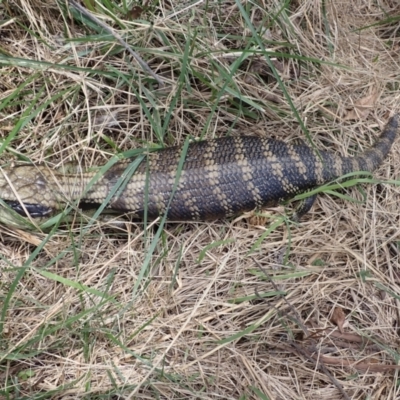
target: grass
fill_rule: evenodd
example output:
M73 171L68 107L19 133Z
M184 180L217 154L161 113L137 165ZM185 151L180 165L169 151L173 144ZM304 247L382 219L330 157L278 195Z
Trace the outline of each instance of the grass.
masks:
M224 221L172 224L166 222L138 224L120 216L100 217L100 211L88 220L72 203L66 211L70 218L64 225L57 218L44 225L47 229L24 231L0 225L0 399L132 399L136 398L201 399L333 399L398 398L398 298L400 170L395 158L400 146L396 140L391 153L372 179L367 176L342 183L332 183L316 190L322 192L309 215L299 224L290 223L283 208L253 212ZM306 1L230 2L146 2L142 5L125 1L85 0L81 4L122 38L164 83L162 87L102 25L62 2L26 0L0 6L0 164L24 161L60 168L71 162L85 168L100 165L100 174L118 159L158 147L187 143L187 139L246 134L271 136L287 141L303 139L319 149L346 155L357 154L371 145L391 113L398 110L399 5L389 1L380 6L359 0L343 3ZM338 310L344 311L345 323L341 332L332 316ZM356 110L361 118L346 119Z

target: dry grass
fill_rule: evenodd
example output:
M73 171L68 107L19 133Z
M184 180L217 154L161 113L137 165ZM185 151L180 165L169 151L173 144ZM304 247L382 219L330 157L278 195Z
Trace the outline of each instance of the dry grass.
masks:
M234 220L211 223L167 224L163 229L126 222L118 225L102 221L89 225L79 221L50 233L27 233L0 226L0 399L138 398L149 399L386 399L400 398L397 370L385 367L398 363L400 227L399 222L400 188L394 184L380 184L345 191L359 202L323 195L299 226L284 223L280 208L261 217L247 215ZM186 136L208 137L247 133L275 136L287 140L304 137L295 113L301 118L316 146L343 154L354 154L369 146L392 112L398 111L400 66L399 4L396 0L319 2L314 0L241 2L186 2L176 10L169 1L150 2L136 21L124 12L125 1L114 7L105 1L85 0L86 6L95 5L96 15L121 35L166 83L161 89L109 34L56 1L22 0L0 4L0 75L1 161L27 159L57 167L70 160L87 166L104 163L117 152L155 144L181 144ZM400 149L399 140L375 176L383 180L400 178L400 166L395 159ZM251 65L256 59L265 71L265 56L277 57L275 76L257 75ZM342 334L331 318L334 310L344 311L346 321ZM356 110L361 118L351 119Z

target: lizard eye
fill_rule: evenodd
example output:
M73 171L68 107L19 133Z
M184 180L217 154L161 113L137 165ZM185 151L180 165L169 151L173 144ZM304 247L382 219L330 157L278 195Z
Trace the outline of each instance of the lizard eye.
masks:
M38 218L47 216L52 213L53 210L49 207L44 206L39 204L24 203L24 208L20 202L12 201L8 201L7 204L16 212L20 215L26 217L27 217L25 210L26 208L26 210L32 218Z

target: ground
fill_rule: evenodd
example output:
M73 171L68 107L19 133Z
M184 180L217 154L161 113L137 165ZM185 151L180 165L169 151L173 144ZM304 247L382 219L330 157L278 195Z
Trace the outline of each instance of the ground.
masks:
M79 209L70 209L70 221L52 229L27 231L0 225L0 399L105 399L400 399L398 385L399 333L400 165L397 161L400 138L373 177L354 187L320 195L310 213L298 225L289 221L291 205L256 211L227 220L144 226L125 218L88 220ZM340 155L357 155L372 144L390 116L399 111L400 45L400 4L396 1L192 1L175 5L168 1L139 3L85 0L80 5L98 20L82 15L73 2L21 0L0 4L0 164L25 161L57 168L69 163L85 166L103 165L114 156L131 149L182 144L187 137L194 139L246 134L278 138L285 141L302 140ZM132 49L145 61L142 66L132 54Z

